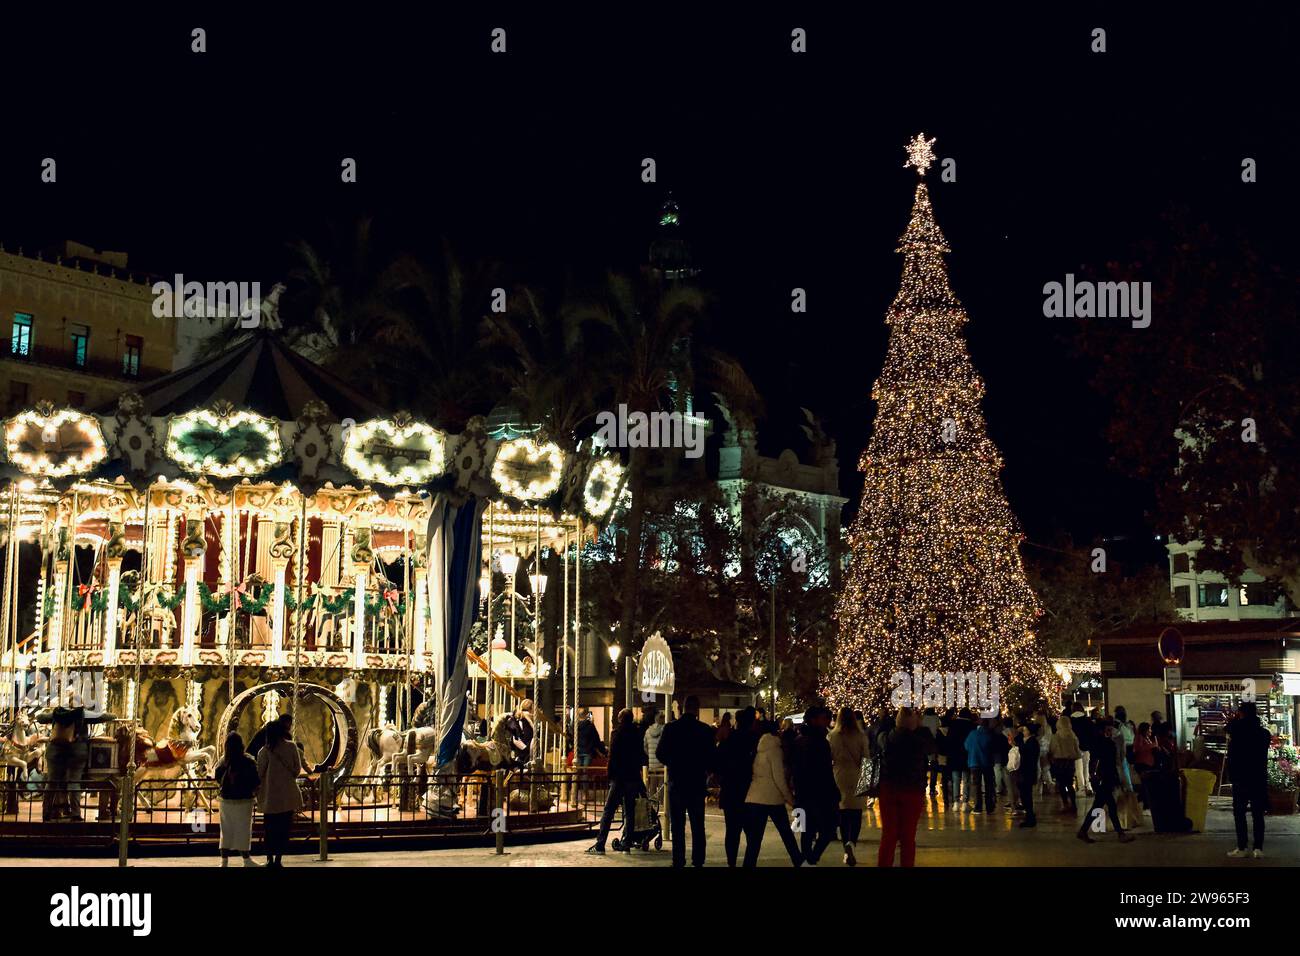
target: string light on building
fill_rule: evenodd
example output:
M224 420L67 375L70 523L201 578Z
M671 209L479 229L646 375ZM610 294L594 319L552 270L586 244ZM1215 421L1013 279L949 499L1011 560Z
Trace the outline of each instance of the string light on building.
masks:
M935 219L923 174L934 161L933 142L919 135L907 145L907 164L919 172L912 214L898 249L904 259L900 288L885 317L890 334L884 366L870 393L878 408L872 435L858 465L865 476L861 505L849 535L851 563L837 606L838 642L824 693L831 700L875 711L888 705L896 673L985 671L998 674L1002 685L1023 684L1055 706L1059 685L1033 630L1041 608L1028 585L1018 548L1023 538L1000 483L1001 458L988 436L979 403L985 388L970 359L961 330L967 314L950 287L943 254L950 250Z

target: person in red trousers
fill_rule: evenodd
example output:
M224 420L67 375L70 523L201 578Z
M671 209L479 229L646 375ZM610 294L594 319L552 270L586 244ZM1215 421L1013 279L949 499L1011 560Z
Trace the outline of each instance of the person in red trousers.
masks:
M882 834L878 856L878 867L893 867L896 847L901 846L901 866L908 867L914 866L916 851L916 829L923 809L928 758L936 749L935 741L929 730L921 726L920 714L914 708L899 708L895 728L886 738L880 775L879 802L882 824Z

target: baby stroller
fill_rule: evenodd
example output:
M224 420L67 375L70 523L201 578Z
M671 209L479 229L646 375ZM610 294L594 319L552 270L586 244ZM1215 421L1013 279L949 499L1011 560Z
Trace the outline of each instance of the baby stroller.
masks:
M661 791L651 798L644 789L636 799L634 805L634 820L629 824L625 822L622 839L614 838L612 842L612 849L616 852L637 847L643 851L649 851L652 840L656 850L662 849L663 835L660 819L659 806L659 798Z

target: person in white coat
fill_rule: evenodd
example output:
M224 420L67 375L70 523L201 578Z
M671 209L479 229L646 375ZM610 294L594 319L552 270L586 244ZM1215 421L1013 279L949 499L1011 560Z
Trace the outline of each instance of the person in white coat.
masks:
M661 710L655 714L654 722L644 731L644 750L647 756L648 791L652 794L656 792L663 781L664 766L657 756L656 751L665 728L665 714Z
M761 727L753 769L752 781L745 798L745 827L746 847L743 864L746 868L756 866L767 822L771 820L782 840L794 866L802 866L803 857L791 828L786 809L794 806L794 797L787 782L781 743L776 724L766 721Z

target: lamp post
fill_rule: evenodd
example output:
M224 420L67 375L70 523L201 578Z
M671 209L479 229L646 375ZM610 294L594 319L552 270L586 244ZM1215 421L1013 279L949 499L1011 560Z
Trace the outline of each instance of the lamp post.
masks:
M507 587L511 597L510 641L509 646L511 653L515 653L516 614L514 601L515 587L515 578L519 563L519 556L512 552L501 554L500 561L501 569L506 578Z
M609 645L608 651L611 662L613 674L617 677L617 662L620 656L622 649L618 643L614 642ZM610 730L607 724L606 731L607 738Z
M533 692L532 696L534 711L534 722L539 708L538 695L538 684L542 662L540 630L540 617L541 603L546 589L547 579L546 574L536 573L529 576L529 581L533 596L533 621L534 631L533 654Z

